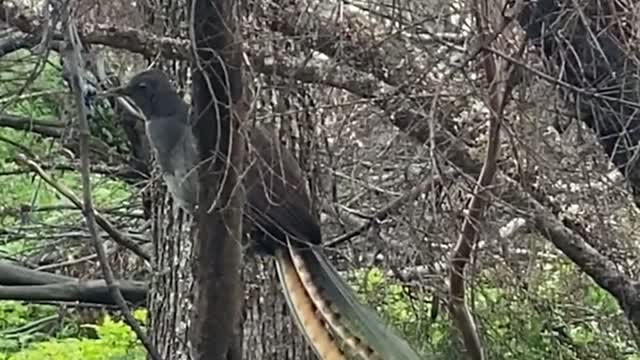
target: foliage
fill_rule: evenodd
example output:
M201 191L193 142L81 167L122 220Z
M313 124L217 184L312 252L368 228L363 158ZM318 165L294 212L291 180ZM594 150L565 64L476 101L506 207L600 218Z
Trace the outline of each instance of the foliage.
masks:
M84 337L70 338L53 338L46 341L31 344L21 351L11 354L0 354L0 360L64 360L69 359L102 360L132 360L145 359L145 352L132 330L122 321L117 321L107 315L99 325L86 324L82 327L95 330L95 338ZM133 314L138 320L144 322L146 318L146 311L138 310Z
M42 305L26 304L14 301L0 301L0 332L10 328L24 325L32 319L55 314L55 307L53 306Z
M501 277L494 272L488 271L484 279L474 286L473 301L473 312L479 319L481 334L485 342L488 358L509 360L522 359L589 359L603 357L628 360L639 360L627 333L621 330L619 324L623 318L614 298L585 277L576 283L576 276L567 264L561 263L550 269L545 269L546 281L531 285L529 289L517 291L518 286L497 286ZM352 284L357 288L363 299L374 306L415 345L435 359L456 359L462 356L458 335L447 316L429 317L433 308L433 297L423 292L406 290L401 284L386 277L380 269L373 268L355 274ZM583 301L580 305L567 303L566 290L571 290L576 296L569 301Z
M3 174L0 190L0 228L4 229L6 237L0 238L0 254L10 256L25 255L42 244L38 241L31 240L22 236L22 228L43 228L53 226L60 228L62 224L82 225L83 215L72 203L34 174L24 170L24 166L15 163L16 157L27 150L29 156L35 158L38 163L44 165L52 164L54 167L45 169L54 180L70 189L77 195L81 195L81 177L77 171L55 169L56 165L77 163L63 147L61 139L44 137L34 132L2 127L0 131L0 139L8 139L12 142L0 141L0 168L10 174ZM10 114L44 122L70 137L68 118L64 112L64 105L68 98L67 89L62 79L58 56L52 53L46 61L36 61L34 57L21 50L6 57L0 70L0 91L3 110ZM131 188L120 180L93 173L92 178L92 191L95 207L100 208L113 208L119 206L131 197ZM111 139L113 135L107 134L107 125L102 117L93 132ZM33 92L40 96L27 96ZM47 207L49 211L37 211ZM38 240L43 238L38 234Z
M66 89L62 79L59 65L59 57L51 53L46 61L41 61L33 57L26 51L19 51L9 55L3 59L3 65L0 69L0 92L1 96L9 106L3 109L3 111L36 119L49 119L60 116L63 109L60 99L60 94L64 93ZM21 97L24 93L36 92L41 96L33 96Z
M56 310L54 306L27 304L14 301L0 301L0 352L5 351L14 351L20 348L20 345L34 341L38 341L46 338L46 334L43 333L38 326L32 327L26 326L37 319L55 316ZM29 327L26 330L21 331L22 327Z
M0 255L15 257L42 250L46 246L47 235L59 231L68 234L83 231L83 214L72 203L34 174L24 170L15 160L19 154L26 154L41 164L53 179L79 196L81 192L81 178L77 171L55 169L57 165L77 162L62 145L70 135L71 119L66 112L70 99L66 85L63 81L57 53L51 53L43 62L26 51L18 51L3 58L0 68L0 105L3 113L27 119L60 131L65 139L42 136L36 132L19 130L8 127L0 127L0 164L3 173L0 191ZM100 325L79 325L74 315L59 319L56 306L28 304L12 301L0 301L0 359L144 359L143 353L134 335L124 323L106 317ZM96 208L114 208L131 198L131 188L121 181L104 175L92 174L92 194ZM115 124L106 124L104 117L96 117L92 123L92 132L109 140L114 137L107 130ZM147 316L142 312L137 312L138 317ZM73 243L66 240L67 246Z

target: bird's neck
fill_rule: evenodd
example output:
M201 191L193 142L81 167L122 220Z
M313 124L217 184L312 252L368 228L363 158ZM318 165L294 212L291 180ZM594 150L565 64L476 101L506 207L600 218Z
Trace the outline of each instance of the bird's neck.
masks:
M166 118L171 117L183 119L188 121L188 105L175 93L169 93L161 96L157 96L154 100L155 100L151 107L153 111L152 117L159 117Z

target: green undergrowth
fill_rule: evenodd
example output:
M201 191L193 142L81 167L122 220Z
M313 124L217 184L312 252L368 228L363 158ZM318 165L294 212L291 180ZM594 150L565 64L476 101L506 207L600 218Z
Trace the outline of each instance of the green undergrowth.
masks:
M145 359L145 352L133 331L123 321L114 319L108 315L103 318L99 324L84 324L76 327L71 322L52 336L47 336L41 332L37 332L27 335L23 333L19 334L7 326L2 326L0 333L0 360L67 360L72 359L95 360L140 360ZM31 316L25 312L25 308L34 309L42 308L40 306L26 306L18 303L8 302L4 306L0 305L2 319L2 324L8 324L19 325ZM146 310L139 310L134 312L134 316L141 322L146 321Z
M542 267L539 271L546 276L539 281L530 281L526 284L516 284L510 275L498 276L496 270L486 271L474 280L469 296L469 303L475 318L488 359L508 360L593 359L640 360L630 332L630 327L613 298L585 277L575 272L571 265L560 261L556 264ZM0 360L81 359L93 360L144 359L144 351L135 335L126 324L107 315L97 324L78 324L80 320L71 318L55 331L49 329L15 332L38 320L56 315L56 308L12 302L0 303ZM460 338L448 315L446 303L442 295L410 289L389 278L378 268L355 273L350 282L365 301L373 306L386 320L392 324L429 360L450 360L464 358ZM146 311L136 311L136 317L145 322Z
M485 272L473 286L473 291L469 297L471 310L475 317L488 359L517 359L538 360L561 359L605 359L640 360L636 345L633 341L630 328L615 300L610 295L584 276L576 273L570 263L553 264L543 270L545 277L538 283L531 282L525 286L512 283L500 287L499 280L512 281L509 277L501 276L493 270ZM356 273L351 282L365 301L369 303L402 333L428 359L464 359L463 348L458 331L453 326L442 296L406 288L385 276L381 270L376 268Z

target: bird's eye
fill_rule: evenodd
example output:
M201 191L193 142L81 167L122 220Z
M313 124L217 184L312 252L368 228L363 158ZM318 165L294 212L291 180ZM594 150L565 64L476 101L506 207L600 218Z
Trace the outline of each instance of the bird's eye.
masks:
M139 82L141 83L137 83L139 84L137 85L139 89L146 89L147 87L147 83L145 82Z

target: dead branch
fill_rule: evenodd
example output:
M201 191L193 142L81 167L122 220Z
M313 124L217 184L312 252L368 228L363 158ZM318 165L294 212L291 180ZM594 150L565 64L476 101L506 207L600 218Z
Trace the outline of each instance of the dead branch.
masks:
M341 54L350 54L347 58L340 61L395 87L408 83L419 87L427 85L425 79L430 70L431 63L424 56L424 49L416 46L410 41L412 37L402 31L397 31L390 34L386 31L376 31L385 28L375 16L367 16L354 6L347 4L341 7L341 17L339 22L335 18L336 4L324 1L303 1L284 6L271 2L269 27L272 31L281 33L295 39L302 47L315 50L333 58ZM449 45L453 51L462 50L457 46L442 39L436 39L436 42ZM421 57L421 61L415 60Z
M627 276L618 265L600 253L594 248L580 235L580 231L574 231L557 218L550 209L546 207L523 189L521 185L506 176L502 176L500 180L515 189L514 193L518 195L514 202L518 203L517 209L521 216L532 221L537 231L551 242L566 256L601 287L615 297L620 306L636 328L640 329L640 282Z
M19 285L44 285L54 283L58 283L75 281L77 279L67 276L61 275L35 270L28 269L18 265L3 261L0 261L0 285L10 286Z
M53 120L40 120L13 115L3 113L5 114L0 114L0 127L7 127L19 130L23 130L33 132L47 137L60 138L64 133L64 129L65 125L60 122Z
M121 178L132 178L137 179L146 177L144 175L137 172L132 172L127 167L120 166L94 165L90 167L93 173L111 176L115 176ZM76 171L79 169L79 165L71 163L59 163L55 164L45 163L38 166L43 170L58 171ZM0 171L0 176L8 176L15 175L26 174L36 171L32 168L21 168L19 169L4 171Z
M500 147L500 129L503 118L503 111L509 98L512 88L508 83L512 67L507 63L489 54L485 54L480 62L485 73L488 84L488 107L491 112L489 119L488 140L487 151L482 169L474 192L467 208L467 213L463 222L460 236L452 252L449 275L449 307L458 328L462 334L469 358L477 360L483 360L485 355L475 322L466 302L465 287L465 266L470 262L471 254L476 242L490 194L489 188L495 177ZM476 11L475 16L479 33L488 38L490 5L484 1ZM500 24L499 29L506 29L506 22L503 18L492 23Z
M327 62L306 62L302 64L286 59L275 59L271 62L266 62L263 55L250 49L244 49L255 71L267 74L276 74L284 78L290 78L309 83L319 83L345 90L366 99L370 99L388 115L393 124L421 142L429 141L431 132L429 126L429 113L418 110L412 94L404 93L405 89L381 79L366 71L370 67L363 65L364 71L355 69L351 66ZM125 28L102 24L92 24L79 29L86 43L103 45L138 53L150 58L160 55L168 59L189 60L188 40L157 36L137 29ZM434 132L435 142L441 151L448 153L467 169L475 168L471 174L475 175L479 173L481 166L472 160L464 150L460 140L448 130L440 126L441 121L434 121L438 129ZM3 13L14 14L6 19L8 23L27 33L36 33L40 29L37 25L41 20L17 13L17 10L9 11L6 4L0 4L0 17ZM458 106L454 106L453 97L449 100L441 93L438 97L447 100L438 107L437 115L438 119L452 116ZM434 94L422 94L420 99L430 99ZM327 39L334 39L337 35L330 37L326 33ZM371 43L366 48L376 48ZM327 48L314 48L320 51ZM383 61L376 57L375 62ZM54 34L54 39L61 37Z
M108 305L115 305L108 291L107 284L102 280L83 280L63 275L30 269L11 263L3 261L0 264L0 299L7 300L40 301L77 301ZM148 283L141 281L128 281L118 280L118 285L121 289L126 300L136 304L144 304L148 290Z
M110 286L103 280L83 280L77 281L42 285L12 286L8 286L0 285L0 299L5 300L36 301L58 301L83 302L110 305L117 305L114 301L110 293ZM115 284L121 291L125 300L138 305L144 304L148 291L146 283L138 283L122 281L115 281Z

